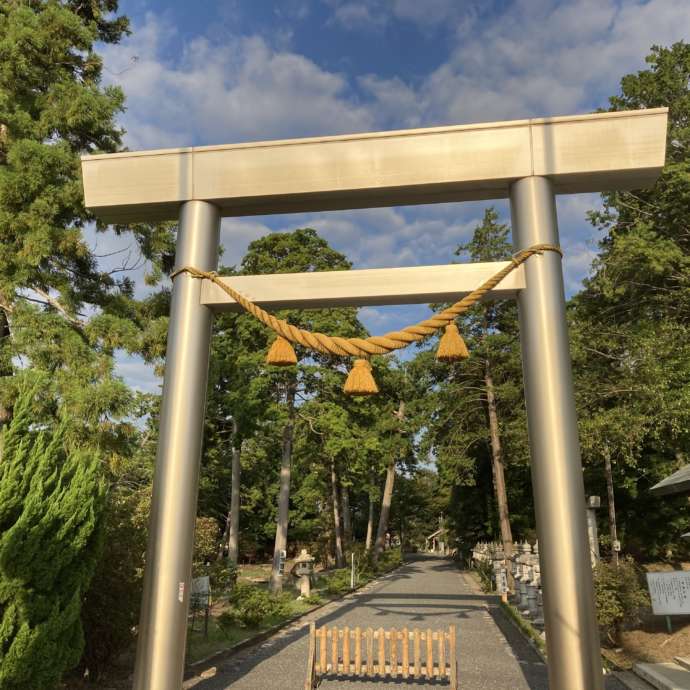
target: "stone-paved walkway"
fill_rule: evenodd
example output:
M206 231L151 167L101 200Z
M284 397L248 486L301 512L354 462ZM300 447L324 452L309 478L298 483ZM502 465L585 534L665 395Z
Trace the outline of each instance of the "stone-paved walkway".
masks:
M464 690L548 690L546 668L532 648L492 604L492 599L478 591L473 581L447 561L428 557L416 560L343 600L324 607L263 643L218 663L213 677L189 679L184 686L196 690L273 690L303 690L305 677L309 619L317 620L317 626L327 625L373 627L444 628L454 623L458 631L459 686ZM323 690L384 690L404 686L423 687L425 683L388 679L368 681L325 680L320 686ZM448 687L437 681L436 688ZM606 685L613 690L622 686Z

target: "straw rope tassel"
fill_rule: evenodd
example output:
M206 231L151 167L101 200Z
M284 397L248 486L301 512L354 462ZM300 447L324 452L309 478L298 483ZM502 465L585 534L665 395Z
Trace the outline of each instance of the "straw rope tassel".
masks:
M343 388L344 392L349 395L375 395L380 391L373 377L371 364L365 359L356 359L349 373Z
M445 327L445 331L440 340L436 356L436 360L447 362L455 362L469 357L469 352L456 324L452 322Z
M279 334L272 344L266 356L266 363L277 366L289 366L297 364L296 354L290 342Z

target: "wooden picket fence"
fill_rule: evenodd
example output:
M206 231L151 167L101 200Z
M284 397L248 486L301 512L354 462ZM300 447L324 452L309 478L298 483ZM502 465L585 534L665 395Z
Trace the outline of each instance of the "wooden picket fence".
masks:
M309 636L309 652L305 690L313 690L324 676L342 675L359 677L386 676L419 679L449 678L450 690L457 690L456 631L452 625L446 630L392 629L352 628L322 627L317 630L314 622L311 622Z

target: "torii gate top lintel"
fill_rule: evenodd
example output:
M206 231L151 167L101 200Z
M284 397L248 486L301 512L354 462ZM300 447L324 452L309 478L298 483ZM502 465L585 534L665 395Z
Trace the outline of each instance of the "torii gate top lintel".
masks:
M337 136L83 156L82 165L86 206L107 222L145 222L177 218L180 205L189 200L211 201L226 216L316 211L475 200L508 197L511 183L530 175L550 178L555 194L639 188L653 183L664 164L667 108L639 110Z

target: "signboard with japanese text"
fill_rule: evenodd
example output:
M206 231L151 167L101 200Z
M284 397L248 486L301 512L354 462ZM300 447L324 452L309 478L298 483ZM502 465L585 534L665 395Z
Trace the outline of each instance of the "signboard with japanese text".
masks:
M656 615L677 615L690 614L690 571L675 571L669 572L646 573L653 612Z

